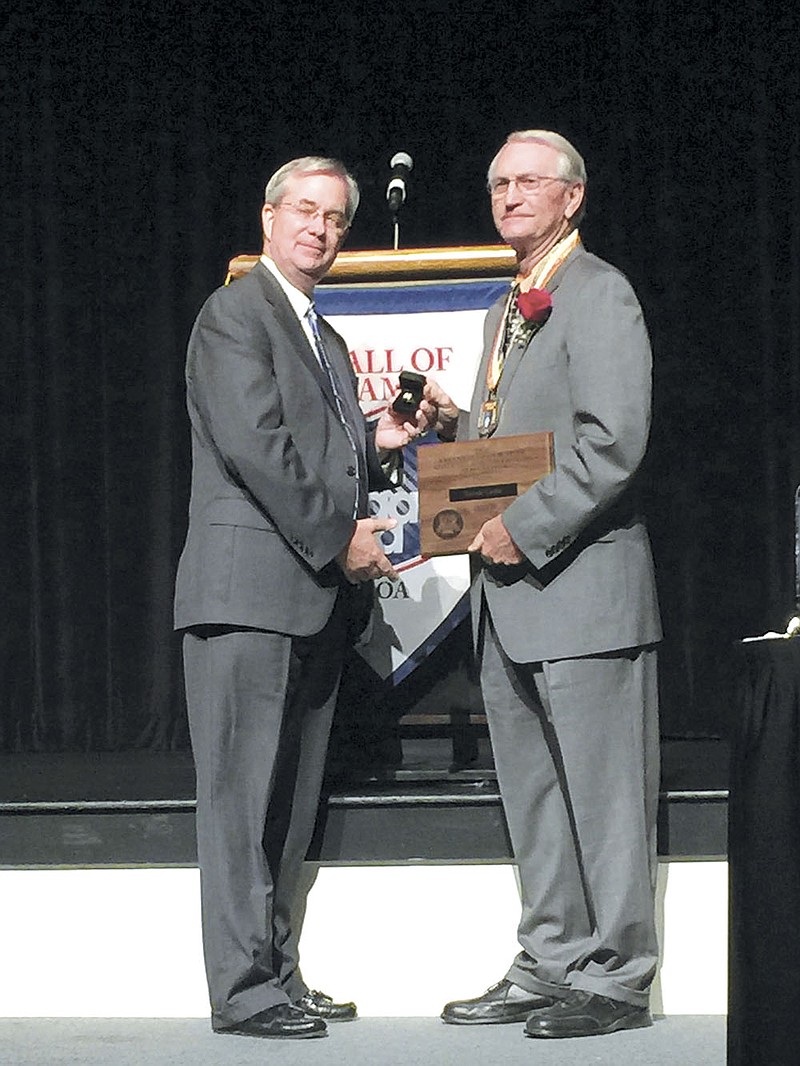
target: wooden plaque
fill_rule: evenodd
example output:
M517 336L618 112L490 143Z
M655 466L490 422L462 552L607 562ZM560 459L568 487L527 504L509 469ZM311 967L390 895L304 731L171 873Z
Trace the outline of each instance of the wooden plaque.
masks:
M549 431L531 434L489 438L484 440L420 446L417 451L418 474L420 551L425 557L463 553L485 522L499 514L534 483L552 471L554 466L553 434Z

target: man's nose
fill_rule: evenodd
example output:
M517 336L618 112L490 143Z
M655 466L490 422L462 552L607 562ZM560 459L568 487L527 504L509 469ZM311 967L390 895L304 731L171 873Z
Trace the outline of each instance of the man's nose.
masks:
M325 220L321 211L318 211L308 217L307 229L315 236L324 236L326 232L326 225Z
M515 180L511 179L505 189L504 203L506 208L520 204L523 200Z

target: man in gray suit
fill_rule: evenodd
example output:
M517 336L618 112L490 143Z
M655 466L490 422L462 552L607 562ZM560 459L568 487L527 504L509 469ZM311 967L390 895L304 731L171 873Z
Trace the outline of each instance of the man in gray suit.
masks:
M478 998L448 1003L441 1017L450 1024L526 1022L525 1032L532 1037L571 1037L650 1025L648 994L658 957L654 920L655 836L659 770L655 644L661 635L650 548L632 485L648 441L651 399L651 353L641 310L629 283L617 270L584 250L576 228L583 211L586 177L583 161L572 145L556 133L534 130L512 134L490 165L489 180L493 218L500 235L517 253L519 274L508 298L493 307L487 317L484 354L469 415L461 414L458 436L471 438L553 431L556 469L482 527L471 547L481 566L472 590L482 687L500 787L521 884L522 911L518 934L521 950L503 979ZM440 431L454 430L455 412L440 394Z
M184 665L190 729L197 776L197 828L205 956L214 1030L263 1037L314 1037L326 1034L326 1021L352 1019L357 1008L307 988L298 965L298 943L305 906L302 869L315 821L331 721L346 641L366 621L372 577L396 576L374 535L395 523L366 517L368 487L387 487L375 448L397 450L418 434L416 425L389 411L370 430L359 410L353 373L344 341L313 311L312 290L333 263L358 206L358 186L338 161L307 156L285 165L268 181L262 213L263 255L247 276L213 293L199 313L189 341L186 373L193 462L188 534L176 577L175 627L184 632Z

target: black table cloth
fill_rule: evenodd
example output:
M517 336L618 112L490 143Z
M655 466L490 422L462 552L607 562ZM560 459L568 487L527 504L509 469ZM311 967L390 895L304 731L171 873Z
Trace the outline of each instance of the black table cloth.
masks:
M737 703L732 749L729 809L729 903L728 1066L797 1066L800 1061L800 637L739 643L735 652Z

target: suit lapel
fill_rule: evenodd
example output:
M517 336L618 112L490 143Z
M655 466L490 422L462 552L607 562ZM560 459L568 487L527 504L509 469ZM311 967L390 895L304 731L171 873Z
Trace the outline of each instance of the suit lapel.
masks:
M566 272L574 263L587 254L585 249L582 244L578 244L572 253L565 259L552 278L550 282L546 287L551 294L558 288Z
M541 328L535 331L527 343L523 340L518 341L507 355L501 377L498 393L501 399L508 393L514 374L524 358L535 358L535 351L534 346L540 333L548 327L546 321ZM551 294L555 292L561 282L565 273L577 259L586 254L584 250L580 244L566 259L546 287Z
M266 300L272 306L277 322L286 333L290 344L297 356L313 375L331 408L336 414L336 404L328 377L320 365L318 359L309 342L295 312L278 282L273 278L269 270L259 261L252 269L260 284Z

